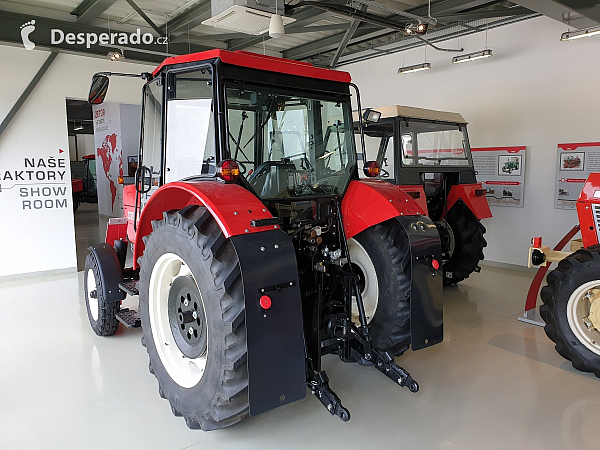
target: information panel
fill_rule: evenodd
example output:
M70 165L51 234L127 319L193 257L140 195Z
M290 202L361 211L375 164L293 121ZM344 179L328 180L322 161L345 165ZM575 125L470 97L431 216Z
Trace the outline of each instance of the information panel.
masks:
M486 197L490 206L504 206L523 207L526 154L526 146L516 147L496 147L472 148L472 156L475 170L477 174L477 179L486 191Z
M593 172L600 172L600 142L593 143L581 143L559 144L557 150L557 165L555 191L555 209L575 209L577 199L589 174Z

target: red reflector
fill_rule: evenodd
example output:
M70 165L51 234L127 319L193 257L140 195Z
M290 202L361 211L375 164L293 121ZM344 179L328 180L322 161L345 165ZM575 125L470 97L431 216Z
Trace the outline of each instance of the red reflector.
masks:
M259 302L262 309L267 310L271 308L272 302L271 298L269 296L265 295L264 295L260 297L260 301Z
M431 264L432 264L433 269L438 270L440 266L439 262L435 259L433 259Z

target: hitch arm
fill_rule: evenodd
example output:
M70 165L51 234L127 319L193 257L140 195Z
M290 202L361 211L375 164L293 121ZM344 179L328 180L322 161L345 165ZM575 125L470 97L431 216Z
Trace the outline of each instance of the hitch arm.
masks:
M350 413L342 404L340 399L329 386L329 379L325 371L316 372L312 370L309 370L309 376L311 378L307 384L311 391L332 415L339 417L344 422L350 421Z

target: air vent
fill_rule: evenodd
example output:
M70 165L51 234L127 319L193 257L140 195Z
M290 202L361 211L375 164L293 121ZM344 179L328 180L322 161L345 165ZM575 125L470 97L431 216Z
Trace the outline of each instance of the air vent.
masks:
M594 219L596 227L597 232L600 232L600 204L593 204L592 206Z
M268 32L270 20L273 14L239 5L234 5L221 13L202 22L203 25L212 26L223 29L253 35L259 35ZM289 17L283 17L284 26L297 20Z

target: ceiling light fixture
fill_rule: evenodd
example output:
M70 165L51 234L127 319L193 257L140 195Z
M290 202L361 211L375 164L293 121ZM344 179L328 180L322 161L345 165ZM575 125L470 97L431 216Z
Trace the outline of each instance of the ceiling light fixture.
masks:
M567 41L587 37L589 37L600 34L600 26L595 26L597 27L592 27L584 29L576 30L569 31L562 33L560 40L563 41Z
M119 50L116 51L111 51L107 53L107 55L111 61L117 61L125 58L122 51L117 51Z
M478 59L487 58L492 56L492 49L484 49L484 50L471 53L462 55L456 56L451 59L453 64L466 62L473 61Z
M431 63L429 62L424 62L424 63L408 66L399 68L398 70L398 74L403 74L421 71L431 69Z
M285 35L285 31L284 24L282 16L278 12L278 0L275 0L275 14L271 17L269 25L269 36L272 38L280 38Z
M426 33L428 29L428 23L422 23L420 22L416 25L412 24L408 24L405 29L405 31L408 35L413 34L421 35Z

